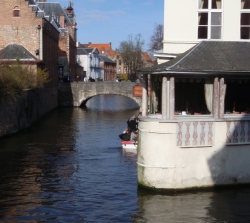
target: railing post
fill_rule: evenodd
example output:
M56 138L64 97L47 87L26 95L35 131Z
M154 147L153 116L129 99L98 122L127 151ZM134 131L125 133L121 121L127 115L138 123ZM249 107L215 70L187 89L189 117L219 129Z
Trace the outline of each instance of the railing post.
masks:
M174 77L171 77L170 80L169 97L169 119L172 119L170 120L174 119L175 103L175 81Z
M219 86L218 77L214 78L213 94L213 117L215 118L219 118Z
M162 119L167 119L167 112L168 114L167 109L168 111L167 104L168 95L167 82L167 77L163 77L162 80Z
M219 97L220 102L219 109L219 116L220 118L224 118L224 105L225 101L224 103L225 99L225 89L224 78L220 78L220 97L219 95L220 99Z
M148 96L147 87L147 75L143 75L142 86L143 86L142 93L142 116L146 116L147 114L147 109L148 105L147 100Z

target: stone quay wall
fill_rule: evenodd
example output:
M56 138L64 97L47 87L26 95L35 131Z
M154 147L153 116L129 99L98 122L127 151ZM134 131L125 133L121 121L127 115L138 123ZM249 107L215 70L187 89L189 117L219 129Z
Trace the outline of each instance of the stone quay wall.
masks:
M1 115L0 124L0 137L1 137L19 132L28 128L35 122L44 115L58 106L57 87L49 87L51 88L24 90L20 96L15 99L10 100L9 98L0 99L0 117Z

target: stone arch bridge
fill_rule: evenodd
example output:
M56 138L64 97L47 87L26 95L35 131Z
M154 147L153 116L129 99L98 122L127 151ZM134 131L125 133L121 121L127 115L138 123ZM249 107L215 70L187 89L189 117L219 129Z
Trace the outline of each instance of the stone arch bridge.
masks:
M141 97L135 97L133 94L133 89L135 85L138 85L136 83L132 82L127 82L103 81L99 81L97 82L60 82L58 85L58 92L59 106L74 106L78 107L85 104L88 100L97 95L109 94L113 94L120 95L130 98L135 101L138 105L140 107L141 107L142 99Z

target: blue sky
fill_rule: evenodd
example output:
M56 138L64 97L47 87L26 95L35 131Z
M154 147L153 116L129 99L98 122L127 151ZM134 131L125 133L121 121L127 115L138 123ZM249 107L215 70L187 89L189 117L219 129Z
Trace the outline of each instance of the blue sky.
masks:
M164 0L72 0L77 20L77 25L78 31L77 40L82 43L86 43L90 42L95 43L107 43L111 42L113 50L119 47L119 43L122 41L127 40L128 36L132 34L134 36L140 33L145 41L144 51L148 49L149 41L154 29L155 24L163 24ZM70 0L47 0L47 2L59 2L62 7L67 7Z

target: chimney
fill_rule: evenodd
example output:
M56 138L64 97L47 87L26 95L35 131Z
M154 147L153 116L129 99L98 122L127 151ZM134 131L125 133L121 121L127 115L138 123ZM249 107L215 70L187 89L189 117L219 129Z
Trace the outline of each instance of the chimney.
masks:
M61 28L65 28L65 18L64 14L60 14L60 26Z

